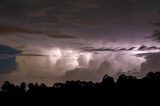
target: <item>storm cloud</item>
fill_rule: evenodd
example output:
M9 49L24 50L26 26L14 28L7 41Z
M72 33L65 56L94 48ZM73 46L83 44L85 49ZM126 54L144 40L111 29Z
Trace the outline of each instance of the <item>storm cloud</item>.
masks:
M119 73L129 73L133 75L136 73L141 74L146 72L155 70L158 71L158 63L154 63L157 61L160 50L159 38L160 6L160 0L91 0L19 0L0 0L0 46L0 55L0 62L5 63L0 66L7 67L13 65L14 67L9 68L9 71L3 71L0 75L0 82L8 80L18 83L23 82L39 82L52 83L60 81L75 79L99 81L104 74L108 74L115 77ZM2 48L7 48L9 47L11 51ZM7 50L10 54L7 54Z

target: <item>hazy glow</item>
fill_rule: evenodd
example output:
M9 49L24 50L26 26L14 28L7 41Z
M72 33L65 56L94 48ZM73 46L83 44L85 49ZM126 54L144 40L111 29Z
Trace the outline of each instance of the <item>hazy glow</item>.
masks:
M48 53L51 60L54 64L61 58L62 54L61 55L61 50L59 48L55 48L55 49L50 50Z

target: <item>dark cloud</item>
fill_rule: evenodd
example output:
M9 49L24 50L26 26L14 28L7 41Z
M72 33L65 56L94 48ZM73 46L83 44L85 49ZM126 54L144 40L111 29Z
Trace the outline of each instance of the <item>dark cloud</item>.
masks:
M68 44L78 46L84 46L84 44L80 43L72 42Z
M42 34L40 33L44 34L42 32L30 30L28 29L15 27L9 26L0 26L0 34L14 34L23 33L36 34Z
M160 42L160 31L158 30L156 31L155 32L152 36L148 37L156 41Z
M132 51L137 50L141 51L154 50L160 50L160 47L154 46L147 46L141 45L140 47L136 47L124 48L119 47L113 48L103 48L105 47L99 48L89 47L85 47L81 48L81 50L89 52L100 52L109 51L114 52L127 51Z
M49 56L47 55L35 54L21 54L18 56L41 56L39 57L44 56Z
M127 50L133 50L137 47L132 47Z
M109 51L113 52L126 51L131 51L137 48L137 47L123 48L119 47L113 48L103 48L105 47L100 48L88 47L83 47L85 48L81 48L81 50L89 52L100 52Z
M152 24L152 25L156 27L160 27L160 22L155 22L150 24Z
M12 55L19 54L21 51L18 50L4 45L0 45L0 54Z
M145 57L153 53L139 53L141 54L136 54L136 56L143 57Z
M68 35L47 35L48 37L60 39L72 39L76 38L76 37Z
M47 36L51 38L66 39L72 39L76 37L73 36L61 34L60 32L44 31L40 31L32 30L24 28L21 28L9 26L0 26L0 34L20 34L18 33L23 34L32 34L43 35Z
M99 52L104 51L112 51L112 52L116 51L116 49L108 48L100 48L88 47L83 47L85 48L81 48L81 50L89 52L97 52L101 51Z
M150 47L142 45L137 49L142 51L145 50L143 51L148 50L160 50L160 47L152 46Z
M64 0L58 1L60 0L33 0L35 1L27 0L2 0L0 6L0 11L1 17L0 24L5 25L11 25L25 27L38 30L37 31L33 30L33 34L38 34L42 30L61 30L72 33L74 35L62 34L57 35L62 35L66 38L76 38L72 35L78 36L82 35L87 38L93 39L97 39L106 40L106 39L113 40L123 40L124 36L128 40L132 36L139 39L139 36L144 36L144 33L149 32L150 25L144 24L149 22L147 21L153 20L156 15L151 13L153 13L159 9L160 9L159 4L160 4L158 0L151 1L147 0L146 1L142 0L133 1L127 0L87 0L83 1L79 0L72 0L68 1ZM47 36L58 38L64 38L58 36L54 34L47 34ZM10 31L14 32L13 30Z
M1 45L0 46L0 74L10 71L14 70L15 68L16 70L16 56L20 54L22 52L18 50L7 46Z
M5 54L0 54L0 60L5 59L10 59L8 58L12 56Z
M139 47L138 50L146 50L147 47L143 45Z
M153 72L159 72L160 70L160 64L159 66L160 62L160 53L149 53L151 54L147 54L146 57L146 62L143 63L141 67L141 73L144 74L145 72L145 74L152 71Z

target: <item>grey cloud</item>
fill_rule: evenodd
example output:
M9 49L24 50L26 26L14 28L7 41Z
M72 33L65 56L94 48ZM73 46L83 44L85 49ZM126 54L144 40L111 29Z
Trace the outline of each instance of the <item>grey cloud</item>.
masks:
M137 47L132 47L127 50L133 50Z
M81 69L76 69L71 71L70 71L66 73L62 78L61 76L61 81L72 80L78 80L89 81L93 80L91 81L100 81L103 75L101 75L103 74L93 70L91 71L87 70L83 69L85 70Z
M60 78L61 81L70 80L77 80L90 81L99 82L101 81L103 76L106 74L110 75L114 75L114 72L111 72L114 70L112 64L106 60L105 62L104 60L104 62L100 64L99 68L95 69L97 68L93 69L79 68L66 72L66 74ZM94 67L95 64L97 64L97 62L93 60L92 61L91 60L89 64L90 66L88 67Z
M98 37L104 40L107 38L117 38L128 35L133 36L131 35L138 36L145 32L141 30L149 30L145 29L144 25L138 25L145 22L140 18L147 17L144 15L151 11L151 12L156 11L159 6L159 1L144 1L144 0L133 3L128 0L87 0L83 1L79 0L72 0L68 1L64 0L58 1L60 0L33 0L35 1L27 0L19 0L15 1L9 0L2 0L0 5L1 9L0 8L0 13L3 14L0 23L5 24L21 26L25 26L31 28L43 29L66 30L70 29L75 32L75 36L79 36L80 34L86 37L92 37L92 39ZM65 35L64 39L65 38L74 38L70 35ZM133 29L137 30L142 29L139 31L134 31ZM62 37L57 37L55 34L55 38L60 38ZM148 17L145 21L149 21ZM119 32L123 32L120 36ZM50 37L53 34L49 34ZM151 8L154 6L154 9Z
M100 48L88 47L83 47L85 48L81 48L81 50L89 52L100 52L109 51L113 52L126 51L131 51L135 49L137 47L123 48L119 47L115 48L103 48L105 47Z
M142 51L143 50L160 50L160 47L153 46L149 47L142 45L137 49Z
M15 69L16 67L16 56L20 54L21 52L21 51L14 48L9 47L4 45L0 45L0 74L9 72Z
M160 42L160 31L158 30L156 31L155 32L155 33L149 37L147 38L150 38L158 42Z
M44 32L35 31L23 28L14 27L10 26L0 26L0 33L3 34L13 34L17 33L15 34L20 33L26 33L37 34L41 34L42 33L43 35Z
M136 56L143 57L145 57L153 53L139 53L141 54L136 54Z
M114 51L112 52L116 51L116 49L106 48L100 48L88 47L83 47L85 48L81 48L81 50L89 52L97 52L101 51L99 52L104 51Z
M156 27L160 27L160 22L155 22L150 24L152 24L152 25Z
M48 22L62 21L64 21L60 19L67 19L68 22L79 23L79 25L82 21L85 24L87 21L92 23L96 23L98 22L94 20L98 20L100 21L106 18L108 18L109 19L118 16L122 18L124 14L125 16L133 13L134 9L134 7L137 7L137 4L133 4L127 0L102 0L87 0L83 1L79 0L72 0L68 1L64 0L59 1L57 0L51 1L53 0L47 0L43 1L41 0L29 1L23 0L19 1L3 0L1 2L1 7L6 16L11 13L13 15L12 17L24 18L24 20L29 20L30 18L35 21L32 22L34 22L38 21L41 22L45 20L46 21L51 20ZM144 3L148 5L148 2L146 2ZM157 4L157 1L155 1L152 3L156 2ZM110 18L108 16L109 13L110 17ZM144 5L139 5L142 6Z
M20 53L23 52L14 48L3 45L0 45L0 54L8 55L12 55L15 54L15 55Z
M160 50L160 47L154 46L147 46L141 45L140 47L136 47L124 48L119 47L113 48L104 48L106 47L99 48L89 47L85 47L81 48L81 50L89 52L100 52L109 51L114 52L127 51L131 51L138 50L142 51L151 50Z
M146 62L144 62L141 66L141 74L145 74L149 72L159 72L160 70L160 64L159 66L160 62L160 53L149 53L151 54L147 54L146 58Z
M76 37L68 35L47 35L48 37L60 39L72 39L76 38Z
M49 56L47 55L35 54L21 54L18 56L41 56L39 57L44 56Z
M24 34L22 33L26 34L30 34L41 35L46 36L51 38L55 38L56 40L56 38L61 39L71 39L76 38L74 36L66 35L59 32L49 31L41 31L31 30L26 28L22 28L9 26L0 26L0 34L20 34L18 33ZM27 39L29 39L28 37ZM26 37L25 38L26 40Z

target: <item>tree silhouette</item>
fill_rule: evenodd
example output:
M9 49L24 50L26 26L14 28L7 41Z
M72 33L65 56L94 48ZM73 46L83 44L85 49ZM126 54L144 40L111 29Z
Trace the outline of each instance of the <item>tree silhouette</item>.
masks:
M17 97L17 96L21 97L34 98L43 98L50 97L55 99L60 98L60 99L65 98L72 98L81 97L81 99L85 99L84 98L93 100L94 99L106 99L108 104L109 103L120 104L130 106L137 105L151 104L156 103L160 104L159 102L160 92L160 72L156 72L156 73L151 72L141 79L137 79L136 77L132 76L127 76L123 74L119 76L118 80L115 82L113 78L107 75L105 75L100 83L96 82L96 83L89 81L88 82L79 80L75 81L71 80L72 81L67 81L64 83L55 83L52 87L48 87L43 83L40 84L36 83L35 84L31 83L30 82L27 86L23 81L20 85L21 86L16 86L8 81L5 81L1 88L2 89L0 92L0 97ZM113 102L113 101L117 101L118 102ZM28 90L26 89L28 86Z
M22 82L20 85L20 89L19 87L20 91L20 92L25 93L26 91L26 83Z
M9 81L5 81L1 88L3 91L10 91L15 89L15 85L10 83Z

